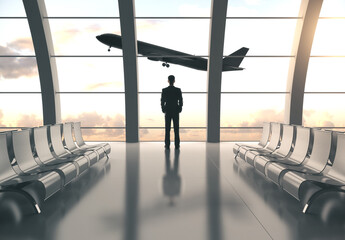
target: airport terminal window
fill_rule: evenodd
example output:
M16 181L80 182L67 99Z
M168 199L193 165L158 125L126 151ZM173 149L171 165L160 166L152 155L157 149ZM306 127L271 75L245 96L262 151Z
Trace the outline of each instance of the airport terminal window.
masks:
M255 128L252 127L248 128L221 128L220 133L220 141L256 141L261 138L262 130L259 126L259 128Z
M342 0L324 0L322 4L322 8L320 13L320 17L345 17L345 2Z
M344 83L345 72L344 68L345 60L345 34L340 29L344 29L345 23L344 17L345 15L345 2L336 0L324 0L315 33L307 74L304 99L303 114L303 125L311 127L316 127L335 128L344 127L345 120L343 103L345 99L345 87Z
M26 15L22 0L1 0L0 17L26 17ZM2 25L1 23L0 27ZM3 33L2 31L1 33ZM3 34L2 35L3 37Z
M41 126L43 123L42 102L40 93L22 93L18 94L10 93L5 94L0 94L0 127L30 127Z
M282 122L284 119L285 94L274 93L270 94L245 94L241 93L237 94L230 94L222 93L221 98L221 127L261 127L263 122Z
M318 93L320 94L314 93L305 93L304 98L303 121L303 125L310 127L345 127L345 108L343 103L345 102L345 94L336 94Z
M122 49L111 48L110 52L107 51L108 47L97 40L95 36L106 33L113 33L121 35L120 24L120 19L48 19L51 31L55 55L81 55L122 56ZM46 18L45 21L48 21Z
M119 17L118 4L117 0L99 0L95 1L75 0L72 1L68 0L45 0L45 3L48 17Z
M115 57L111 58L105 57L55 57L58 72L59 86L59 91L62 92L120 92L124 93L123 61L122 57Z
M139 17L210 17L211 5L211 0L177 0L166 2L168 1L154 0L135 0L136 16Z
M345 81L344 83L345 75L345 57L311 57L309 61L308 69L305 88L305 92L345 92Z
M0 30L1 34L0 43L0 56L3 55L17 56L20 55L34 55L34 49L32 40L30 30L27 19L8 19L0 19ZM12 30L15 29L15 31Z
M260 17L296 17L298 16L301 0L290 0L268 1L251 1L233 0L229 0L228 3L227 17Z
M182 92L207 92L207 71L201 71L189 68L174 64L171 64L169 68L163 67L161 61L154 62L149 60L145 57L138 57L138 72L139 80L138 82L139 92L156 92L160 93L162 89L168 86L167 79L169 75L174 75L176 79L175 86L181 88Z
M146 42L167 48L193 55L208 55L208 49L209 31L210 19L136 19L137 35L137 40Z
M206 106L206 94L183 93L183 102L184 100L183 110L180 116L180 127L206 127L206 116L205 112ZM140 127L164 127L164 115L161 110L160 101L161 95L160 93L152 94L148 94L141 93L139 96L140 107L139 116L140 116L139 123Z
M258 55L282 55L287 56L291 55L291 52L293 40L297 19L227 19L225 32L224 47L224 56L228 55L240 48L245 47L249 48L248 54L253 56Z
M286 84L290 61L291 57L247 57L243 59L240 67L246 68L241 71L233 71L223 72L222 77L222 92L286 92ZM248 55L252 55L250 53L251 49L249 49Z

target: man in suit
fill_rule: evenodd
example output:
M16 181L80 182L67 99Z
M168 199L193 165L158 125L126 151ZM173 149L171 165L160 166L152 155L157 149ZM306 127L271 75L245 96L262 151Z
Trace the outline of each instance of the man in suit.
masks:
M162 112L165 113L165 148L169 150L170 144L170 138L171 120L173 120L175 137L175 149L179 149L180 145L179 128L179 114L182 110L183 102L181 89L174 87L175 79L173 75L168 76L169 87L162 89L161 104Z

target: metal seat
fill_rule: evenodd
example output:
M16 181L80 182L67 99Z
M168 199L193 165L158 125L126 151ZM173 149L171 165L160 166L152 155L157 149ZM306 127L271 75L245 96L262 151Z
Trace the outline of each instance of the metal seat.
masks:
M67 150L68 151L73 154L79 155L92 153L92 152L96 154L97 156L97 162L105 156L105 154L102 149L102 151L98 151L95 149L79 149L74 141L74 139L72 133L72 123L64 123L62 124L63 134L63 140L64 146Z
M27 175L54 171L60 174L62 180L61 185L62 187L66 185L74 179L77 175L77 170L74 164L69 163L65 163L60 165L54 166L47 166L40 164L39 160L34 158L31 147L30 140L30 130L22 130L20 131L16 131L12 132L12 139L13 143L14 155L18 164L18 167L21 172L20 175Z
M281 180L282 188L304 204L305 204L303 211L305 213L307 212L310 206L317 197L326 192L333 191L337 191L344 192L343 186L345 186L345 133L333 132L336 137L336 144L332 144L332 150L329 158L332 163L333 160L333 165L328 165L323 169L321 173L317 175L313 175L295 172L289 172L284 175Z
M235 143L234 147L233 148L233 153L235 154L235 158L236 157L241 148L250 149L259 149L263 148L268 144L270 135L270 123L266 122L263 123L263 128L261 138L259 142L256 146L254 145L247 145L239 143Z
M61 128L62 124L55 124L57 125L53 125L49 126L48 131L49 139L51 143L52 147L52 153L58 157L63 159L64 158L69 158L79 156L83 156L87 158L89 162L89 166L91 166L97 162L98 160L98 156L96 153L92 152L85 152L77 154L75 153L70 153L63 145L62 141Z
M248 149L244 148L240 148L237 155L238 156L243 159L245 160L245 156L247 152L255 150L265 150L274 151L277 147L279 143L280 139L281 130L280 128L280 124L278 123L271 122L270 125L270 139L266 146L264 148L254 149L256 148L251 149L251 148Z
M86 144L83 138L81 130L81 123L79 122L74 122L73 125L74 136L76 141L76 144L79 149L91 149L89 148L98 149L102 148L107 157L111 150L110 144L106 143L102 143L93 145L90 145Z
M10 163L13 162L14 155L12 155L13 151L11 142L7 143L7 135L13 133L9 132L6 133L0 133L0 192L15 192L23 196L28 199L37 213L41 212L40 208L40 204L61 189L61 178L59 174L55 172L48 172L31 175L25 175L19 176L17 172L15 172Z
M262 149L257 149L249 150L245 153L244 158L246 162L253 166L254 166L254 161L255 157L262 155L267 155L274 153L274 151L278 149L280 145L281 136L282 128L282 124L278 123L271 123L272 132L271 139L269 143L266 148Z
M331 152L332 138L332 131L314 130L314 135L312 151L309 158L308 157L299 165L289 165L281 163L276 162L271 164L267 169L266 176L276 184L281 186L280 179L281 181L282 177L290 171L306 173L311 174L318 174L322 172L326 166Z
M37 128L33 128L34 145L38 156L37 160L38 160L40 165L49 166L57 166L64 163L70 163L74 164L77 170L77 176L78 176L82 173L87 170L89 166L89 162L87 158L82 156L79 156L75 157L71 156L70 158L59 158L58 156L54 156L51 151L49 147L47 131L47 126Z
M310 128L306 128L301 126L294 126L296 131L296 137L293 141L294 145L293 150L290 146L291 150L287 155L274 156L276 155L260 156L255 159L254 165L256 169L263 174L266 175L266 168L271 164L275 162L282 163L289 165L298 165L302 163L305 159L309 151L309 148L311 136L311 132ZM287 132L284 130L283 135Z

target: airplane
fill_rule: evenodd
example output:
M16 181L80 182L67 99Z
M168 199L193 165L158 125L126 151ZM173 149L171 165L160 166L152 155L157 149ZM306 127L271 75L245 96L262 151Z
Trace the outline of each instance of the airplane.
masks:
M137 41L138 53L144 56L147 56L147 59L154 61L162 61L162 67L170 67L169 63L183 66L198 70L207 71L208 60L202 57L195 56L174 50L155 45L141 41ZM222 71L232 71L243 70L244 68L239 67L244 57L250 49L243 47L228 56L223 58L223 64ZM108 33L96 36L97 40L104 44L108 46L108 51L110 51L111 47L122 49L122 37L118 35L114 34Z

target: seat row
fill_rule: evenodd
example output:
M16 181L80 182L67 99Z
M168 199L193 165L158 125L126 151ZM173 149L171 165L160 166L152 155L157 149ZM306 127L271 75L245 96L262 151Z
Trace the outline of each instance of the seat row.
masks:
M327 130L277 123L264 123L261 140L257 145L235 144L233 148L236 162L240 158L260 172L268 179L273 182L301 202L304 206L303 213L307 212L311 204L322 194L326 192L333 191L343 192L345 184L345 133Z
M103 158L107 159L111 149L109 143L104 143L93 145L89 145L84 142L81 131L80 122L67 123L43 126L12 131L0 132L0 193L4 193L9 192L18 194L26 198L30 203L36 213L40 213L43 202L74 180Z

